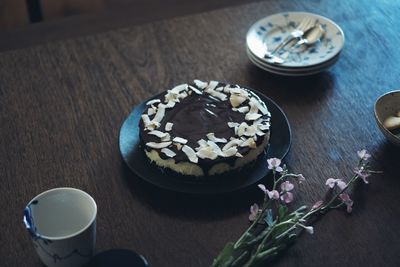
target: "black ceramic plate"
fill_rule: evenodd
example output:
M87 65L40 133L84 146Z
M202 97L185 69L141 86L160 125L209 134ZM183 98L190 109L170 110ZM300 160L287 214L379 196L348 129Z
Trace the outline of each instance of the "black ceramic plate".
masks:
M291 143L291 132L289 123L283 111L277 104L267 97L256 91L255 91L265 103L271 113L271 134L270 143L263 154L258 157L258 159L248 166L238 171L233 171L226 174L207 177L199 177L197 178L184 176L158 167L150 162L144 152L139 139L139 121L147 101L144 101L134 108L122 125L120 132L120 151L123 158L126 163L133 172L142 179L158 187L177 192L196 194L215 194L232 192L254 184L267 175L270 170L267 167L267 158L275 157L281 159L285 157L289 150Z
M105 251L101 252L93 257L88 264L84 265L84 267L111 267L109 266L118 267L148 267L149 265L146 259L142 256L133 251L126 249L112 249Z

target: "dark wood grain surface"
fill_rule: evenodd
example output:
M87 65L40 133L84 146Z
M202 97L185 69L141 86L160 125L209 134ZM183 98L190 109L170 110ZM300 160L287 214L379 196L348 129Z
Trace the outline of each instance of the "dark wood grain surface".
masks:
M293 130L293 142L291 150L285 161L293 171L303 173L308 180L299 190L295 203L313 203L325 191L324 181L330 177L342 177L350 173L356 158L356 151L365 147L373 153L373 166L385 173L373 178L368 186L362 185L354 196L354 211L350 216L341 211L333 211L315 224L315 235L305 235L275 262L275 266L400 266L400 177L399 173L400 151L388 144L374 123L373 104L379 95L399 87L400 38L396 26L400 5L397 1L309 1L271 0L137 26L0 53L0 167L1 173L0 196L0 257L2 266L42 266L22 222L22 211L29 200L42 191L55 187L68 186L83 189L94 197L98 205L97 251L115 248L128 248L143 254L153 266L208 266L226 242L236 239L247 226L248 206L262 198L262 193L254 187L242 192L210 198L197 198L163 191L146 184L132 174L122 161L118 146L118 138L121 125L134 106L153 94L195 78L206 80L212 79L245 85L259 90L277 102L287 114ZM288 10L298 10L318 13L332 19L342 27L346 35L346 44L339 61L331 70L310 77L298 78L281 77L266 73L250 63L245 54L245 34L253 22L267 15Z
M200 1L194 0L64 0L46 0L38 1L41 3L44 22L27 25L21 25L29 22L25 0L4 0L7 2L0 5L0 51L10 50L27 47L56 40L62 40L68 38L72 38L84 35L97 33L169 18L213 10L220 8L259 1L260 0L204 0ZM83 12L89 12L84 14L78 14Z

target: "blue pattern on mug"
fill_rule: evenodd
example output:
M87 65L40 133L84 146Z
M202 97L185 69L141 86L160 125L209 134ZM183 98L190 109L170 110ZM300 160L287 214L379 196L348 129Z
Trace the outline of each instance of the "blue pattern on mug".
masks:
M31 205L36 205L38 204L38 200L35 200L33 201L25 207L24 212L23 222L24 222L26 228L32 237L34 238L38 237L37 230L34 224L32 213Z
M34 246L38 249L40 249L48 256L52 258L54 262L55 262L67 259L75 255L87 258L92 256L89 254L80 253L78 249L75 249L66 255L61 256L56 253L49 252L45 247L47 247L54 242L41 236L41 235L37 233L37 229L35 226L32 214L32 210L31 206L36 205L40 202L38 200L34 200L25 207L23 221L26 228L33 239Z

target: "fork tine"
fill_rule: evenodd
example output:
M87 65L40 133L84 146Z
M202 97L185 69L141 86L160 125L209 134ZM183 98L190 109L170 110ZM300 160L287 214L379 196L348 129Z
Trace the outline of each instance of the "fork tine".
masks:
M306 17L303 21L306 21L303 23L301 28L299 27L298 26L299 30L304 31L308 29L311 25L312 23L312 19L310 17Z
M302 19L297 26L296 29L301 29L302 28L304 23L305 23L305 19Z
M314 26L315 24L315 22L313 18L310 18L309 20L309 24L307 28L304 30L307 30Z
M310 18L310 24L308 28L308 29L314 26L316 25L314 24L316 24L314 19Z
M307 16L303 18L297 26L295 30L296 31L298 31L303 32L311 27L313 23L312 18L308 16ZM278 45L271 53L272 54L276 53L278 51L284 47L290 42L292 41L294 37L289 35L289 36L285 38L285 40Z
M304 28L308 22L309 18L310 19L309 17L306 17L302 19L296 28L300 30Z

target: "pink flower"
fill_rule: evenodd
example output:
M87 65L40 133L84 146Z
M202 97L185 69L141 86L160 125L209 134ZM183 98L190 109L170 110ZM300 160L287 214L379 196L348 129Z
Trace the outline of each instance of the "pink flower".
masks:
M337 185L341 190L345 189L347 185L346 182L345 182L341 179L328 178L326 182L326 184L329 188L333 188Z
M282 172L284 170L280 167L281 161L281 160L277 158L271 158L267 160L268 164L268 169L274 170L278 172Z
M258 186L264 193L265 194L271 199L279 199L279 192L276 190L269 191L265 186L266 185L260 184L258 184Z
M264 193L265 195L267 193L267 189L266 189L265 185L262 184L258 184L258 186Z
M334 188L336 184L336 179L332 178L328 178L326 181L326 185L330 188Z
M293 184L288 181L284 181L286 182L282 182L281 185L281 189L283 192L287 192L293 190L294 186Z
M337 186L342 190L346 188L347 184L346 182L345 182L341 179L337 179L336 182Z
M304 181L306 180L304 176L302 174L298 174L297 179L298 177L299 183L305 182Z
M291 192L287 192L285 193L280 197L282 201L288 204L289 203L293 201L293 194Z
M279 199L279 192L276 190L268 191L267 189L267 194L270 199L275 200Z
M363 160L368 160L371 156L368 152L368 151L364 149L360 151L357 151L358 157Z
M350 213L351 213L353 204L353 202L350 197L347 193L343 193L339 195L339 197L344 204L345 204L347 208L347 212Z
M250 207L250 212L249 219L250 221L254 221L257 217L259 213L260 210L258 205L256 203L254 204Z
M365 172L363 168L359 169L361 168L355 168L354 171L354 173L358 175L364 182L366 184L368 184L369 183L367 179L366 179L370 174Z
M324 201L320 200L316 202L312 207L312 209L317 209L322 206L323 202Z

